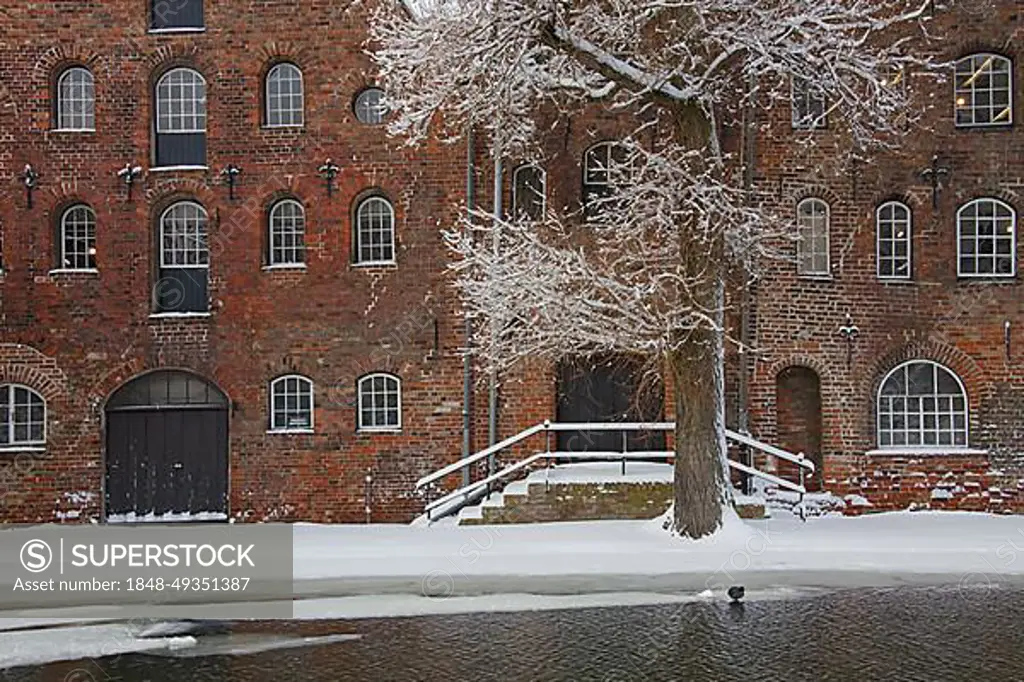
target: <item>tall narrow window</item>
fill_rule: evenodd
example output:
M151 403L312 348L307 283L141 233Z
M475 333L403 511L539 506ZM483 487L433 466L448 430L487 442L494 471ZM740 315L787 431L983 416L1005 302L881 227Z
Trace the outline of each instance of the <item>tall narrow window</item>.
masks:
M60 226L60 239L61 249L60 268L72 270L91 270L96 268L96 216L91 208L81 203L65 210L61 217Z
M583 190L584 216L586 220L596 220L615 207L609 199L614 196L616 185L626 181L627 176L625 167L628 162L628 152L623 145L613 142L602 142L591 147L584 155L583 174Z
M817 129L827 127L827 98L821 90L807 79L795 77L791 81L792 93L791 112L793 129Z
M898 202L887 202L878 207L876 214L877 240L877 274L879 278L892 279L909 279L911 275L911 211L905 204Z
M400 381L397 377L387 374L371 374L360 379L358 383L358 426L360 430L397 430L401 428L401 390Z
M800 202L797 207L797 223L798 231L797 250L798 274L809 276L830 276L829 237L829 207L823 200L815 198L808 198Z
M1012 121L1012 62L1004 57L992 54L974 54L956 61L954 92L956 125L962 127L1010 125Z
M395 262L395 218L392 204L382 197L374 196L364 200L359 204L356 212L355 257L356 262L362 264L391 263Z
M964 448L968 443L968 410L966 393L960 379L948 369L931 361L916 360L905 363L892 370L882 381L878 396L878 444L880 448L916 447L921 448L944 446Z
M271 384L270 429L274 431L312 431L314 426L313 385L312 381L305 377L297 375L290 375L275 379Z
M151 0L151 29L159 31L186 30L199 30L204 28L203 0Z
M0 449L26 445L44 445L46 438L46 408L44 398L31 389L17 384L0 385Z
M999 200L986 198L972 201L961 207L957 214L958 252L958 275L964 277L1011 277L1015 275L1015 255L1016 247L1015 224L1015 212L1010 206Z
M513 174L513 217L525 217L531 220L542 220L545 210L546 188L546 175L544 170L536 165L528 164L517 167Z
M58 130L75 131L95 131L95 91L93 75L86 69L81 67L72 67L65 70L60 76L57 83L56 124Z
M300 265L304 263L304 242L305 222L304 209L296 200L286 199L275 203L270 211L269 220L269 227L270 265Z
M387 112L386 108L383 103L384 93L380 88L366 88L359 93L356 98L354 104L354 109L357 119L362 123L369 125L378 125L382 124Z
M301 72L295 65L288 63L281 63L271 68L267 75L265 89L266 115L266 124L271 127L303 126L304 121L304 110L303 78Z
M188 166L206 166L206 134L207 114L206 81L198 72L185 68L177 68L169 71L160 78L156 87L156 167Z
M209 253L207 243L207 214L204 208L195 202L181 201L166 209L160 219L160 258L159 279L154 291L155 304L158 312L169 313L207 312L209 308L208 285Z

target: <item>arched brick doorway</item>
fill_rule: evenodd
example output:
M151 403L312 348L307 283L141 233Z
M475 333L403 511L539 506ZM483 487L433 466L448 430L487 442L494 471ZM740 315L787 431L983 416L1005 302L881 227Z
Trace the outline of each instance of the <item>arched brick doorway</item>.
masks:
M820 382L818 375L814 370L803 366L791 366L780 371L776 378L776 417L778 446L795 453L802 453L814 462L817 472L805 482L808 490L819 490L822 477L822 428ZM794 481L798 480L799 474L796 465L781 460L778 466L783 477Z
M225 394L211 382L185 371L165 370L145 374L125 384L112 395L106 406L105 518L110 522L226 520L228 511L228 400Z

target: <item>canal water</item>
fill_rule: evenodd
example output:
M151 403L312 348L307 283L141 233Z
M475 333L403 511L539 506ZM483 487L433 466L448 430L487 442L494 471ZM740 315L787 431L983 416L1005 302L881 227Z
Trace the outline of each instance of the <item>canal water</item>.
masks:
M1024 680L1024 592L995 589L913 588L841 591L788 600L749 600L739 607L720 601L655 606L433 616L372 620L253 623L237 624L212 647L153 655L133 655L0 671L0 679L20 682L319 681L423 682L428 681L631 682L660 681L917 681L926 682L980 680L991 682ZM326 637L320 644L248 654L225 654L222 644L269 636Z

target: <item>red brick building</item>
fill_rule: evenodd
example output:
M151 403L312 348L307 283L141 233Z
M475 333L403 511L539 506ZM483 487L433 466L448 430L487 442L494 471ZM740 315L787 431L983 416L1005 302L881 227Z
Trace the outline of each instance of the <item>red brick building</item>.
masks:
M372 67L365 53L367 8L336 3L302 5L303 22L292 21L299 3L281 0L244 12L229 2L132 3L2 3L0 46L0 163L0 521L36 521L198 517L246 520L405 521L423 507L413 482L464 451L464 418L469 418L469 449L485 446L490 436L487 391L474 373L471 400L465 400L464 323L444 272L448 257L440 235L475 186L477 203L488 204L490 163L484 149L434 142L414 150L387 136L379 120ZM755 187L794 217L793 259L767 263L735 318L750 351L730 354L729 423L819 461L825 488L880 508L937 507L1016 509L1024 399L1016 230L1024 147L1016 122L1015 2L994 2L984 10L935 8L956 73L922 91L929 131L916 133L900 151L837 167L833 161L844 142L827 127L793 125L792 111L763 110L751 124ZM508 159L504 201L524 205L539 184L551 206L579 206L587 156L617 134L614 116L597 113L552 129L545 182ZM598 416L617 406L572 404L572 378L548 367L502 381L492 434L502 438L545 419ZM945 170L936 193L923 169ZM589 379L612 387L619 379L598 372ZM798 106L814 114L813 97Z

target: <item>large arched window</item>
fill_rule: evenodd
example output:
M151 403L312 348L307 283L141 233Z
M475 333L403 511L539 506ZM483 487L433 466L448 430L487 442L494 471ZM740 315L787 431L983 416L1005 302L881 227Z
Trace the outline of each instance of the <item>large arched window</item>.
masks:
M1008 125L1012 123L1012 76L1013 72L1011 60L996 54L982 53L963 57L956 62L954 90L955 120L957 126L964 127Z
M901 202L891 201L880 205L876 212L877 266L877 274L880 279L909 279L911 275L911 209Z
M531 220L540 220L544 217L546 196L546 173L542 168L534 164L527 164L517 167L513 173L513 194L512 198L513 216L517 218L525 217Z
M818 198L806 198L797 205L797 256L798 274L808 276L830 276L830 216L828 203Z
M63 71L57 81L56 96L56 126L58 130L77 131L95 131L95 95L94 78L86 68L75 66Z
M304 263L304 248L305 216L303 207L300 203L292 199L284 199L275 203L272 207L269 214L269 262L270 266L300 265Z
M208 285L209 253L207 239L207 213L200 204L190 201L179 201L166 209L161 216L159 228L160 259L159 264L159 278L154 289L155 306L159 313L184 313L207 312L209 308Z
M96 268L96 217L94 212L89 206L82 204L77 204L66 209L61 216L60 225L60 269L77 270L91 270Z
M625 167L629 161L626 146L616 142L608 141L595 144L585 152L583 163L583 189L584 219L595 220L612 207L609 199L614 195L616 186L626 181L628 177Z
M267 74L265 84L265 113L267 126L276 127L303 126L304 122L304 109L303 76L298 67L290 63L280 63L271 68Z
M916 360L899 365L884 378L879 389L877 410L878 418L878 444L880 448L929 448L942 446L965 448L968 443L968 410L966 392L960 379L948 369L932 361Z
M401 430L401 383L398 377L389 374L377 373L362 377L358 382L358 428L365 431L382 430Z
M1014 209L1004 202L990 198L975 199L962 206L957 213L958 275L964 277L1013 277L1015 273L1015 260L1016 242Z
M0 449L31 445L45 445L46 404L41 395L26 386L14 384L0 385Z
M270 408L270 430L275 431L312 431L314 424L314 400L313 382L308 378L298 375L289 375L277 378L271 383L270 390L271 399Z
M187 68L174 68L163 75L157 82L155 116L156 143L155 147L156 167L189 166L206 166L206 142L207 110L206 81L197 71Z
M395 216L393 207L388 200L380 196L372 196L360 202L356 210L355 221L355 262L359 264L389 264L395 262Z

